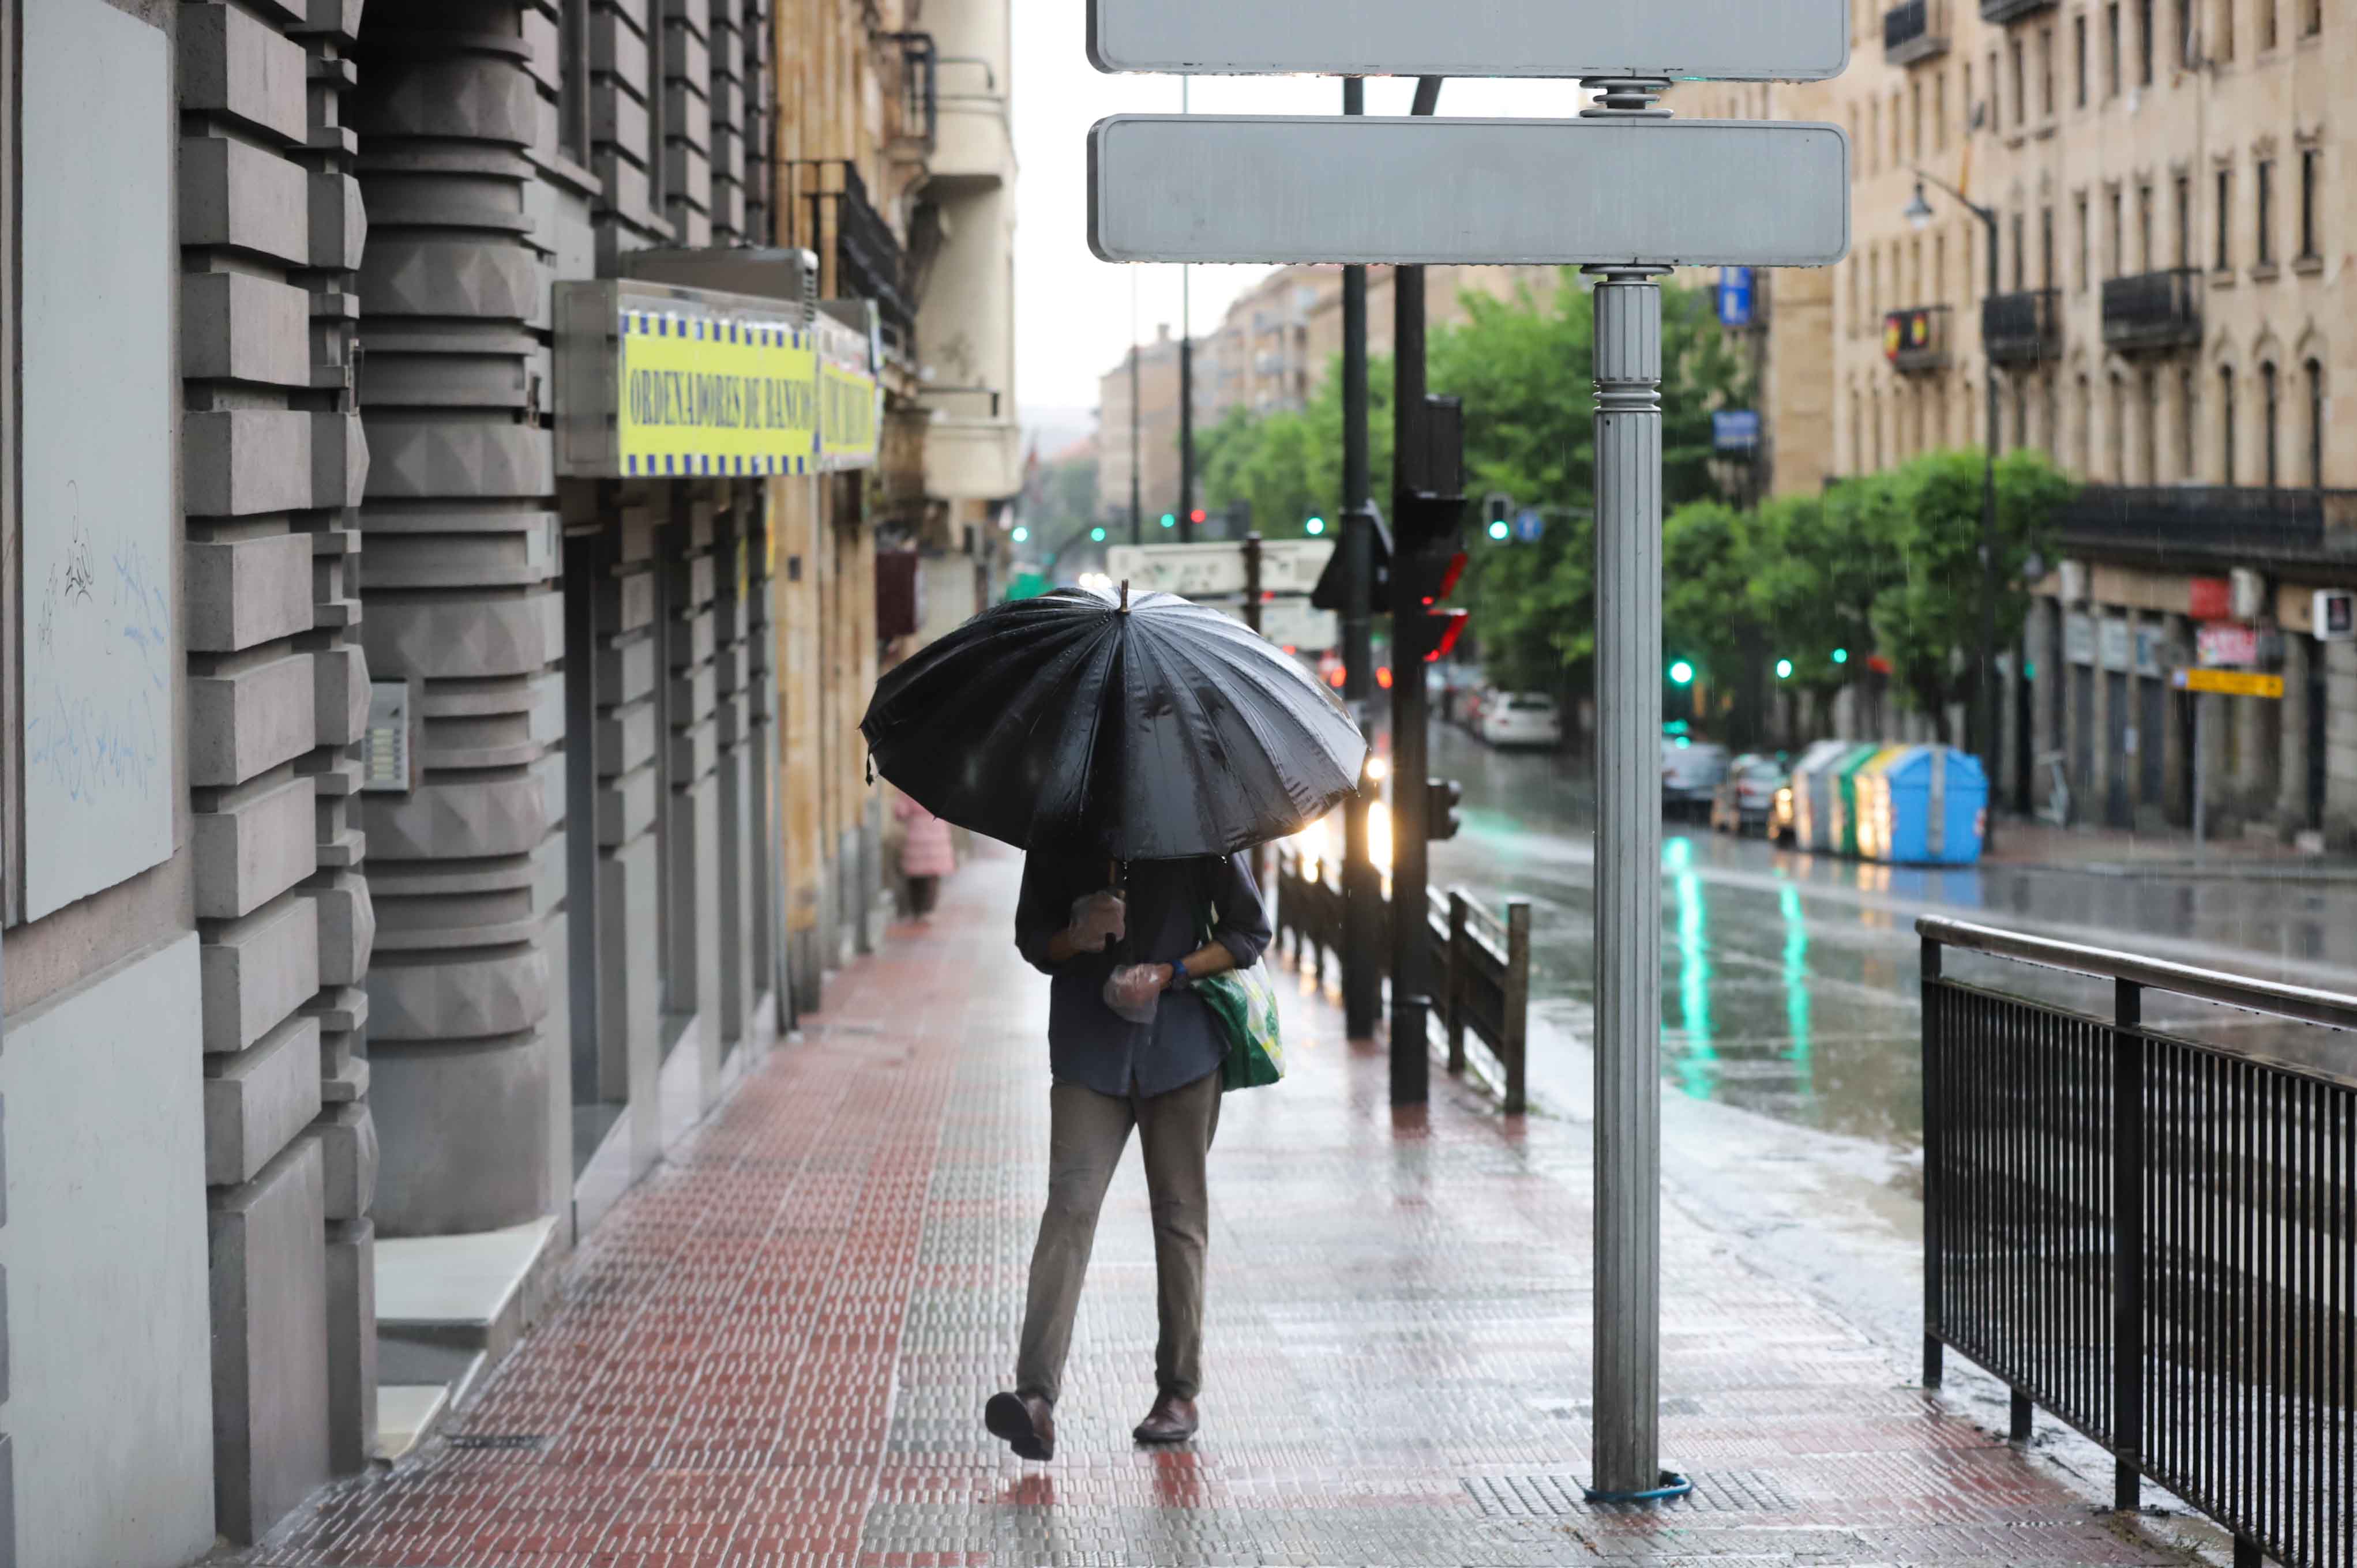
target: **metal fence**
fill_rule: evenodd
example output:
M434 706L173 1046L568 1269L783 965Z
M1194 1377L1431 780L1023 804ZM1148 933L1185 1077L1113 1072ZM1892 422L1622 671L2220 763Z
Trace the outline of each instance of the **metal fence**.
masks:
M1466 1071L1468 1036L1480 1044L1495 1064L1504 1111L1516 1114L1525 1111L1531 916L1527 901L1510 900L1501 918L1460 889L1430 893L1426 925L1430 942L1434 1015L1445 1032L1449 1072ZM1334 867L1308 862L1289 849L1278 852L1275 929L1278 947L1312 973L1322 975L1329 953L1339 957L1343 929L1343 900ZM1388 972L1390 942L1379 942L1379 958ZM1389 929L1389 897L1378 929Z
M2115 1507L2135 1508L2141 1478L2166 1487L2233 1532L2237 1568L2270 1557L2298 1568L2357 1566L2357 1080L2147 1026L2146 993L2165 993L2336 1029L2357 1029L2357 998L2261 982L1942 919L1921 918L1925 1133L1925 1381L1938 1384L1943 1347L1953 1348L2011 1385L2017 1437L2040 1404L2114 1454ZM2112 1015L2101 1018L1943 974L1945 950L1967 950L2110 983Z

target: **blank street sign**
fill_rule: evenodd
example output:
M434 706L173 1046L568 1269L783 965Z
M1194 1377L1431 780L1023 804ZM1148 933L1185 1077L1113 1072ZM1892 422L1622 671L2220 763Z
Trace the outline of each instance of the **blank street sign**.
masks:
M1621 76L1759 81L1814 81L1839 76L1849 59L1846 0L1475 0L1448 7L1424 0L1088 0L1088 53L1099 70L1211 74L1413 75L1560 78Z
M1828 265L1848 250L1848 142L1838 126L1813 123L1685 120L1519 120L1394 117L1133 115L1100 121L1090 135L1090 245L1103 261L1156 263L1585 263Z

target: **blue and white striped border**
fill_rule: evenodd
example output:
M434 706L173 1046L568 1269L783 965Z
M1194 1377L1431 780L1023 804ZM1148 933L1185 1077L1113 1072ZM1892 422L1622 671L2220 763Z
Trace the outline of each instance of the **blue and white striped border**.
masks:
M620 312L620 335L671 338L769 348L810 349L810 332L784 323L723 319L645 309L627 309Z
M716 457L706 453L641 457L630 455L624 458L625 477L725 477L797 476L812 472L810 458L798 456L724 456Z

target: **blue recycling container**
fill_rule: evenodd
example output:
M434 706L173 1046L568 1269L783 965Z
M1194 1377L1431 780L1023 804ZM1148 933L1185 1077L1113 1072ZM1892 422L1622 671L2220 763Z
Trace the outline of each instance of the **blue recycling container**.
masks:
M1988 791L1986 777L1976 757L1951 746L1921 744L1884 757L1857 780L1860 848L1870 850L1871 858L1904 865L1970 865L1977 862L1984 844Z

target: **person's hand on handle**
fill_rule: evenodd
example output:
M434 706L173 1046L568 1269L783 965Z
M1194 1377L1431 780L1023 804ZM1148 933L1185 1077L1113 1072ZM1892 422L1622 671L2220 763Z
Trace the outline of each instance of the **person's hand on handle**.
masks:
M1071 945L1078 952L1102 951L1125 935L1125 901L1118 895L1109 890L1097 892L1075 901L1071 910Z

